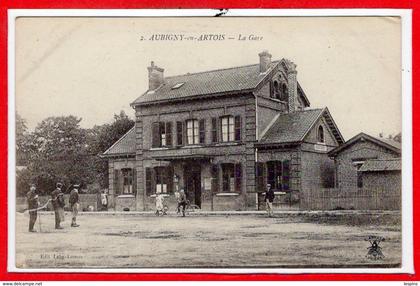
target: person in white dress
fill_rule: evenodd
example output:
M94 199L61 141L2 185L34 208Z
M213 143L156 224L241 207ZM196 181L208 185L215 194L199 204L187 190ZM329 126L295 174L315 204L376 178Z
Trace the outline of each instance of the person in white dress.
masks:
M164 199L163 195L160 190L157 190L156 193L156 214L159 215L161 213L163 213L164 204Z

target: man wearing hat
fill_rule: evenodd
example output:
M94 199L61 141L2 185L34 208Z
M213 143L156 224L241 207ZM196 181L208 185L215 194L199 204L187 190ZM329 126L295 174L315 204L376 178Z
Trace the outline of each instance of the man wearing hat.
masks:
M64 208L65 204L64 199L64 195L61 190L63 185L62 183L57 183L56 185L56 189L51 193L52 203L55 215L55 228L58 229L64 229L60 225L61 222L64 221Z
M27 194L27 200L29 212L29 232L36 232L36 230L34 230L34 226L37 219L37 209L39 206L39 201L38 196L35 185L33 183L30 187L30 190Z
M274 191L271 187L271 184L267 184L267 190L265 194L266 209L269 217L272 217L273 215L273 206L272 206L275 196Z
M71 227L76 227L80 226L76 223L76 218L78 213L79 203L79 195L78 191L80 187L79 183L72 186L74 187L70 193L69 201L72 212L72 218Z

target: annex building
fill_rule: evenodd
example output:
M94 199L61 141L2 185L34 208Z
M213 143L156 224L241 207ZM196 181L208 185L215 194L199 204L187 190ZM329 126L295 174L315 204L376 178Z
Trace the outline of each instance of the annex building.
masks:
M102 155L109 160L109 189L111 206L118 210L153 210L156 190L164 193L171 209L175 206L174 190L184 188L189 200L204 210L254 210L261 207L266 184L270 184L275 191L275 208L299 208L300 197L305 189L334 187L335 165L328 152L345 142L327 107L311 110L309 100L297 79L296 65L288 59L273 61L270 52L264 51L256 57L257 63L252 65L165 77L164 70L153 63L148 67L150 88L130 104L135 109L136 125Z

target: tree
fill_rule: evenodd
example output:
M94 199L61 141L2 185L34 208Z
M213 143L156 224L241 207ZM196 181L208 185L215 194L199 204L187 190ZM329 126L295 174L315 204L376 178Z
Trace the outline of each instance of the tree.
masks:
M84 186L89 186L88 191L93 193L97 191L91 186L98 185L102 188L108 187L108 166L106 160L98 156L105 151L130 129L134 126L134 122L122 110L119 114L115 114L112 123L96 126L91 129L84 129L80 127L81 118L69 116L48 117L38 124L32 133L27 132L25 121L19 117L19 127L16 128L17 148L19 154L25 154L26 168L21 168L17 173L17 195L23 195L27 193L30 183L36 184L39 191L44 194L48 194L54 189L57 182L62 182L65 186L65 190L74 183L78 183Z
M88 151L88 146L86 142L86 131L79 126L81 119L74 116L60 116L47 118L37 125L34 132L29 136L30 140L28 149L29 157L28 170L30 173L30 180L37 185L41 192L48 193L55 188L55 182L62 182L65 186L69 186L75 183L88 184L93 181L92 170L90 162L92 156Z
M16 142L16 165L19 166L25 166L28 159L28 138L29 134L28 133L26 122L19 114L16 114L16 122L15 126L16 130L15 134L16 134L15 138Z
M89 149L91 153L99 155L106 151L111 146L134 126L135 122L126 115L124 111L120 111L120 114L114 114L114 118L112 124L106 124L99 126L94 126L89 132ZM100 187L104 188L108 188L108 165L106 160L97 156L95 162L96 178L99 183Z

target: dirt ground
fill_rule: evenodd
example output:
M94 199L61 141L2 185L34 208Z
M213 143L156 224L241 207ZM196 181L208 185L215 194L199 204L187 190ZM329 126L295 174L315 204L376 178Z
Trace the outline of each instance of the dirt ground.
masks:
M391 225L373 226L352 226L322 223L305 222L302 218L296 217L271 218L255 215L213 216L168 217L109 215L83 215L78 218L79 228L70 228L70 218L67 213L63 230L54 230L54 215L44 213L41 217L41 234L37 221L36 228L39 233L29 233L27 229L28 217L22 214L16 214L16 267L23 268L144 268L154 267L177 268L238 267L242 268L255 267L378 267L378 264L387 267L395 266L401 262L401 237L399 228ZM381 245L385 259L374 261L366 258L368 242L363 239L370 235L380 235L386 239Z

